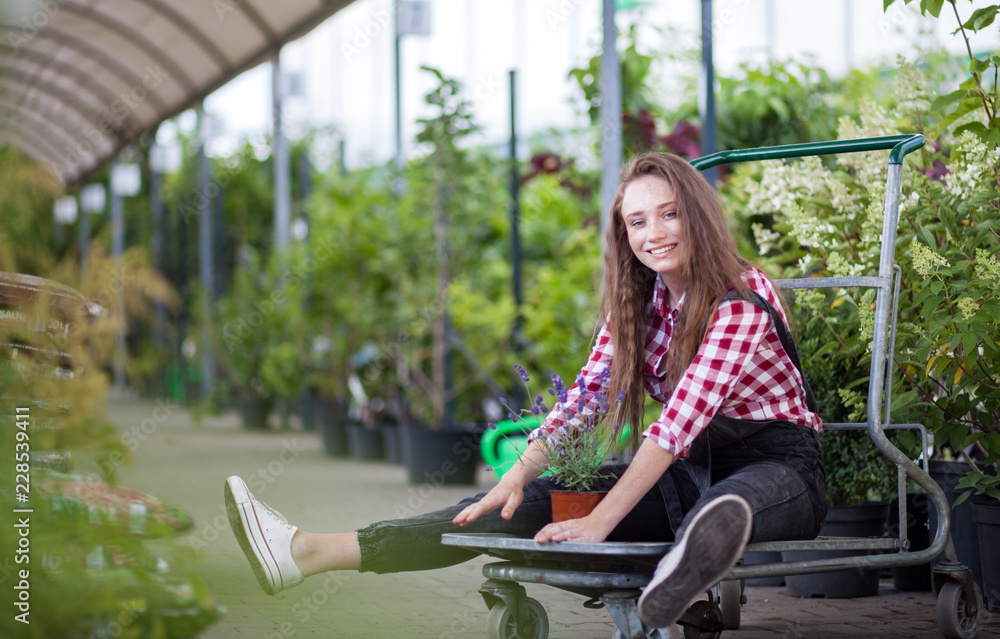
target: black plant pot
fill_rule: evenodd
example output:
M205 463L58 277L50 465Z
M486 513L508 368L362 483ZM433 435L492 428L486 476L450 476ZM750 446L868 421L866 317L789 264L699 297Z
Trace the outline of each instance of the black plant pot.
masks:
M958 560L972 570L976 582L982 585L983 576L977 530L973 517L973 508L975 504L992 502L990 497L980 494L974 494L957 506L951 508L951 536ZM961 461L930 460L930 475L944 490L948 503L953 505L956 499L965 490L956 488L957 484L970 470L969 465ZM929 527L932 537L937 529L938 516L935 509L931 507L929 515ZM932 562L932 567L943 560L943 553Z
M981 583L988 610L995 612L1000 612L1000 501L992 500L988 503L977 503L972 508L973 518L976 524L981 563L982 579Z
M411 484L452 485L474 485L476 480L476 471L480 462L479 445L480 433L469 430L450 429L432 430L421 426L405 425L400 427L401 442L408 473L408 480Z
M302 425L305 432L313 432L318 430L318 413L321 409L321 400L317 390L310 387L304 390L300 401Z
M253 431L266 430L268 427L268 419L274 407L274 403L271 399L248 395L239 395L237 402L237 407L243 427L247 430L255 430Z
M848 569L840 571L814 574L786 576L788 595L804 597L846 598L878 595L880 569ZM825 524L820 532L820 536L865 537L877 537L883 534L888 511L888 502L874 502L851 506L829 507ZM867 554L859 551L812 551L782 553L784 561L796 561L847 557Z
M316 406L315 418L317 428L320 434L325 455L332 457L346 457L349 453L346 425L346 419L337 412L331 404L321 401Z
M384 459L382 432L378 429L369 428L361 424L348 424L347 430L348 443L351 455L355 459L366 461L375 461Z
M743 556L744 565L754 565L778 563L782 561L782 552L746 552ZM757 586L783 586L786 582L784 576L774 576L749 579L746 580L746 585Z
M907 538L910 543L910 552L924 550L930 546L930 534L928 526L929 508L929 499L925 493L913 492L907 494ZM917 565L891 568L891 573L896 589L903 591L932 591L930 562ZM898 500L893 500L890 505L887 525L890 536L897 537L899 523Z
M399 465L404 463L401 440L400 427L394 424L390 425L383 424L380 428L382 432L383 436L384 457L386 462Z

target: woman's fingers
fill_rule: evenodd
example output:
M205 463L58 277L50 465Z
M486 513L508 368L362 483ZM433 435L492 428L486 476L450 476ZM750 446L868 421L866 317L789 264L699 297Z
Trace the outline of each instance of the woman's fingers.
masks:
M502 519L510 520L515 511L520 505L523 499L523 493L512 491L507 498L501 514Z
M532 539L537 543L544 543L566 541L589 542L601 542L605 540L609 532L600 521L590 517L585 517L546 525Z
M462 526L464 526L475 521L480 516L495 509L504 504L504 499L494 494L491 490L479 501L466 507L453 519L453 523Z

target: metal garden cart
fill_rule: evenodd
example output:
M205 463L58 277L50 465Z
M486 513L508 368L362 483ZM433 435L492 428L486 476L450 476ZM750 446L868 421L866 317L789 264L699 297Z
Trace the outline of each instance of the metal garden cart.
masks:
M893 363L901 269L894 262L903 159L926 143L922 135L900 135L861 139L766 147L715 153L691 162L701 170L728 163L885 150L890 149L878 276L806 278L777 281L781 289L868 287L876 289L875 326L871 346L871 360L866 423L825 423L830 429L866 429L879 452L897 466L899 494L906 495L906 482L910 478L926 492L937 513L939 525L928 549L911 552L905 524L895 537L871 538L823 537L807 541L752 543L746 551L859 551L863 554L845 557L736 566L728 577L695 602L678 622L686 639L716 639L723 630L739 628L744 579L841 571L847 569L876 569L923 564L945 553L932 572L937 593L937 621L942 635L950 639L969 639L978 633L984 601L970 569L958 561L950 537L950 506L941 487L928 475L927 434L921 424L889 424ZM671 544L616 542L592 543L564 542L537 544L531 540L499 534L443 534L443 543L473 549L503 560L482 567L487 580L479 591L490 610L486 627L489 639L546 639L548 632L547 614L539 602L527 596L519 582L546 584L588 597L584 607L607 609L616 624L614 639L665 639L678 633L678 628L652 628L642 625L635 604L661 557L669 550ZM919 466L887 439L885 430L900 428L919 430L923 446L923 467ZM906 499L899 499L899 522L906 522Z

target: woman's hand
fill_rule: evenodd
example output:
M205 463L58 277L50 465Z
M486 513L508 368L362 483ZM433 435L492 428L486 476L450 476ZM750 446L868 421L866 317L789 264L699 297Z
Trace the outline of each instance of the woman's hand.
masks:
M551 541L600 542L604 541L610 533L614 530L617 520L592 514L581 518L572 519L546 525L532 539L537 543L547 543Z
M479 501L466 507L453 519L453 523L460 526L465 526L473 522L482 515L502 507L501 517L506 520L510 519L523 500L523 487L519 482L512 480L503 480L495 486Z

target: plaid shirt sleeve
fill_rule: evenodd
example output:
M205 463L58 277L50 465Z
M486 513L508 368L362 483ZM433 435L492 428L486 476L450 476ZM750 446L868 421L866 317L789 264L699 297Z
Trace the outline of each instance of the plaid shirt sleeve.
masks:
M598 334L589 359L577 377L575 382L567 391L565 401L558 401L541 425L529 434L528 443L537 438L546 436L554 431L565 427L567 419L573 425L573 419L577 414L591 415L598 409L600 394L606 391L614 349L609 328L606 322Z
M770 318L768 314L751 303L740 299L720 303L716 319L707 329L705 338L692 361L674 389L660 416L643 434L643 438L649 438L678 458L685 458L693 441L706 427L719 410L725 398L730 395L751 358L757 350L769 329Z

